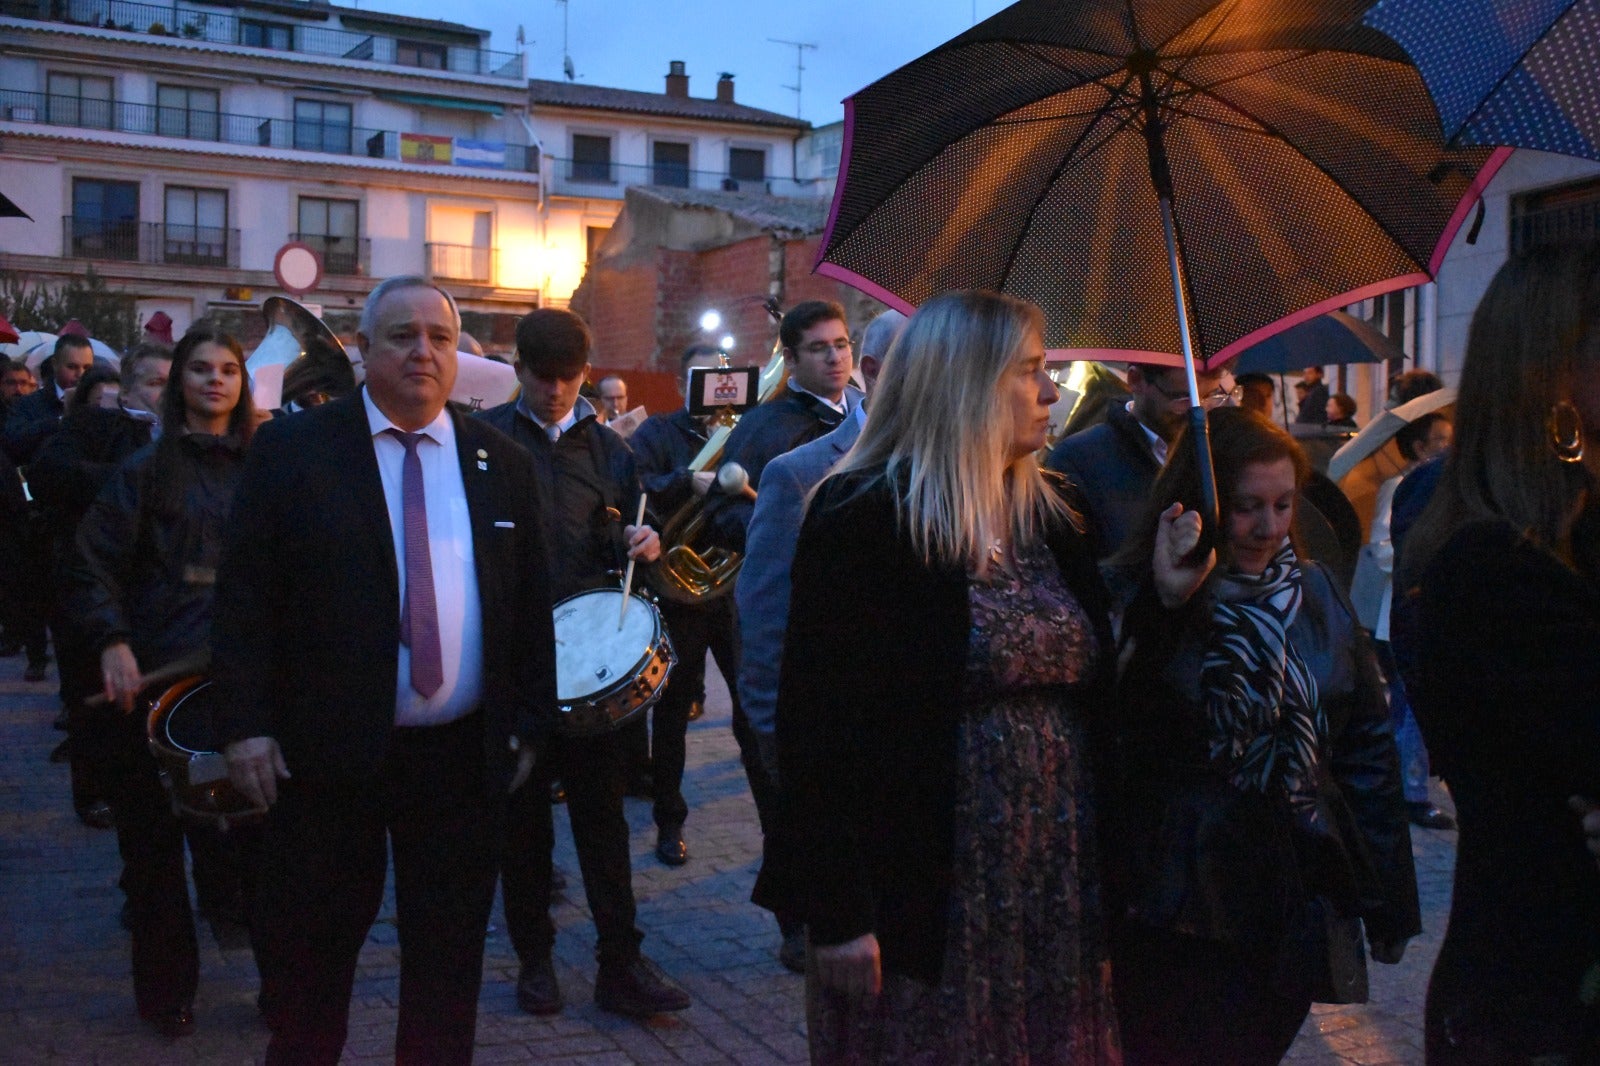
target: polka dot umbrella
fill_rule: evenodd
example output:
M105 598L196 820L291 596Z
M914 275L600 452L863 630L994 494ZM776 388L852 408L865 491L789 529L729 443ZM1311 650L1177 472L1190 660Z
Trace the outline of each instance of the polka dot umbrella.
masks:
M1446 138L1459 145L1503 145L1542 150L1600 160L1600 0L1379 0L1366 15L1364 23L1385 33L1405 48L1433 94Z
M1353 301L1427 281L1505 151L1445 145L1436 110L1418 71L1395 41L1360 22L1371 0L1022 0L847 99L844 158L817 269L907 310L946 289L989 288L1033 301L1046 315L1046 346L1080 357L1188 367L1191 393L1191 440L1206 448L1193 367L1218 365L1288 326Z

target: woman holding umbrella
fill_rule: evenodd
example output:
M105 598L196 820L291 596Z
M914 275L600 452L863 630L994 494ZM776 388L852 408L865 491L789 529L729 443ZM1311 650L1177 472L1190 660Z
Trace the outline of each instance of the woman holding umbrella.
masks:
M1107 819L1112 891L1121 911L1113 953L1117 999L1129 1064L1271 1064L1289 1049L1313 1001L1358 1003L1367 997L1362 924L1376 960L1395 963L1421 924L1397 758L1375 655L1326 567L1299 556L1291 531L1309 463L1289 433L1253 412L1224 406L1209 413L1210 437L1220 504L1215 569L1191 562L1199 535L1193 516L1201 495L1194 449L1181 440L1156 485L1142 530L1115 560L1114 581L1125 589L1119 661L1123 665L1113 727L1116 762Z
M1106 709L1109 636L1103 587L1060 482L1037 466L1057 389L1045 371L1039 311L1022 301L992 293L960 292L932 298L912 317L885 362L860 439L810 502L792 568L793 595L777 707L780 774L787 806L780 845L771 848L761 880L809 925L808 1020L813 1062L1118 1062L1099 889L1096 813L1087 748L1091 731Z
M1473 319L1457 400L1455 441L1426 510L1408 535L1400 557L1398 589L1417 588L1415 637L1420 684L1413 696L1436 769L1450 784L1461 833L1449 925L1430 983L1425 1017L1429 1063L1600 1062L1600 877L1568 802L1575 795L1600 800L1600 527L1600 446L1591 436L1600 426L1600 248L1535 250L1507 263L1492 282Z

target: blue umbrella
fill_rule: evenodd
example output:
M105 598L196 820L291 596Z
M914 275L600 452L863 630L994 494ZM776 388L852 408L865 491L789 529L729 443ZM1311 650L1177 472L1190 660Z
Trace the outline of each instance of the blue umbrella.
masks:
M1511 146L1600 159L1600 17L1600 0L1379 0L1362 20L1387 35L1406 50L1433 96L1446 140L1458 146Z
M1334 311L1303 322L1246 349L1231 366L1235 374L1251 373L1286 374L1312 366L1376 363L1405 357L1403 351L1388 337L1369 323L1340 311Z

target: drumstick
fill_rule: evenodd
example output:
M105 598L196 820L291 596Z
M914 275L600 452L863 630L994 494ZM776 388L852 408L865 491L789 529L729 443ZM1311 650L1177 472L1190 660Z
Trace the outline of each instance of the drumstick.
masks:
M631 585L636 560L630 556L626 569L622 603L619 614L618 631L622 628L631 598ZM635 528L642 526L646 507L647 494L641 492L635 524Z
M142 675L139 681L141 689L178 680L196 673L205 673L209 666L210 654L207 649L183 657ZM93 707L105 705L109 702L102 691L84 699L84 705Z

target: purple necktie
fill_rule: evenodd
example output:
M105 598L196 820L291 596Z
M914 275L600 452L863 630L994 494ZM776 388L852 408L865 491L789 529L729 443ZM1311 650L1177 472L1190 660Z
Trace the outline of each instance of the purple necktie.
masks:
M432 697L442 685L443 675L437 607L432 569L423 475L417 445L425 434L389 431L405 448L402 483L402 507L406 584L401 623L401 642L411 650L410 677L412 688L425 698Z

